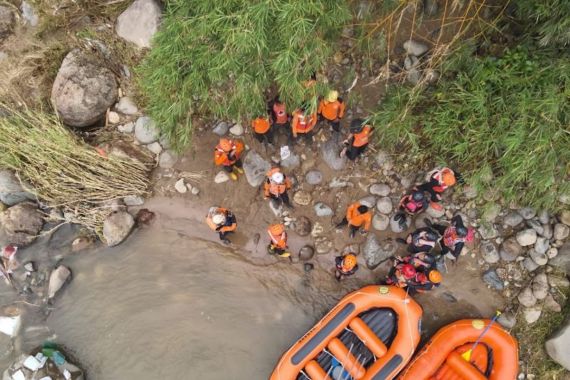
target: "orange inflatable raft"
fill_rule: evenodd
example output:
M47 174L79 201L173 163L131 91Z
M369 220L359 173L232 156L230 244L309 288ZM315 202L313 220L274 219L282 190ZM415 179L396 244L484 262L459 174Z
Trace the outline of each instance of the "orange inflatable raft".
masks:
M518 373L518 345L516 340L496 323L492 324L483 335L481 335L490 324L491 320L459 320L439 330L419 353L414 358L397 379L400 380L514 380ZM472 350L469 355L462 356L467 350ZM478 343L473 350L475 342L479 339Z
M347 295L320 321L288 350L283 354L269 380L332 380L341 379L370 380L393 379L411 358L419 342L422 308L400 288L389 286L368 286Z

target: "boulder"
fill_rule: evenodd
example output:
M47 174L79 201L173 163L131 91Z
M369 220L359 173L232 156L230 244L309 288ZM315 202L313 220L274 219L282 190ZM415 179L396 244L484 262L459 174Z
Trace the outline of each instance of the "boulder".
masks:
M537 240L534 245L534 248L537 253L543 254L547 252L549 248L549 242L546 238L542 237L538 237Z
M543 306L545 310L553 312L561 312L562 308L561 306L554 298L551 294L547 294L547 295L544 301Z
M537 300L541 300L545 299L548 294L549 287L547 275L544 273L538 273L534 278L532 282L532 291L534 296Z
M312 224L310 220L306 217L305 216L301 216L297 218L297 219L294 223L293 227L295 232L300 236L305 237L303 236L307 236L311 233L312 229Z
M14 13L10 7L0 5L0 41L1 41L8 36L12 34L15 23L15 18Z
M369 192L373 195L379 196L382 197L388 196L391 192L391 188L387 184L379 183L377 184L372 184L369 189Z
M565 368L565 369L570 371L570 317L567 317L558 330L546 341L545 345L546 351L551 358L553 360Z
M308 245L306 245L302 247L299 252L299 259L305 261L310 260L313 258L315 251L315 250L312 246Z
M312 197L311 199L311 194L305 191L301 190L295 193L293 197L293 201L298 204L302 206L306 206L310 204Z
M516 239L519 244L524 247L524 246L528 246L532 245L536 242L537 238L537 232L533 229L524 229L526 230L519 231L516 235Z
M244 129L242 125L238 123L238 124L233 125L229 130L230 133L235 136L240 136L244 134Z
M421 79L421 73L417 68L413 68L409 70L406 75L406 80L410 83L414 85L418 84Z
M550 264L557 267L562 270L567 274L570 274L570 241L568 241L558 248L558 254L554 258L550 260Z
M377 210L381 213L386 215L391 213L393 208L392 201L389 197L382 197L377 200L376 205Z
M181 194L185 194L188 190L188 189L185 183L184 178L180 178L175 184L174 187L177 192Z
M285 168L292 169L296 168L301 165L301 161L298 155L293 152L290 153L290 154L285 157L287 158L280 160L280 165Z
M39 23L39 17L34 9L31 4L30 4L26 1L22 1L21 4L20 8L24 22L24 24L34 27L38 25Z
M515 237L511 237L502 242L499 252L501 260L508 262L512 262L519 256L523 253L523 249L521 245L517 241Z
M570 226L570 210L563 210L559 216L559 218L560 222L568 226Z
M368 196L361 198L359 201L360 204L366 206L371 209L376 205L376 197L372 196Z
M570 232L570 227L564 224L560 223L559 223L554 226L553 239L556 240L563 240L567 238Z
M219 136L225 136L229 129L229 125L227 122L223 121L218 121L212 130L213 133Z
M556 257L558 253L558 249L554 247L552 247L547 250L546 254L549 259L552 259Z
M478 230L479 234L480 234L482 239L489 240L497 237L499 234L496 228L493 224L487 223L482 223Z
M526 207L518 210L519 214L526 220L529 220L535 217L536 215L536 210L530 207Z
M412 55L410 56L406 56L405 60L404 61L404 67L406 70L410 70L417 67L419 65L419 61L418 58Z
M537 306L533 306L535 307L524 308L523 313L525 320L529 325L535 323L540 318L542 311L541 307Z
M134 131L136 139L142 144L150 144L159 140L160 132L155 123L149 116L143 116L138 118L136 122Z
M412 221L411 217L408 215L404 215L405 219L406 217L406 221L404 224L400 224L400 222L394 218L399 214L394 214L390 219L390 227L392 232L396 233L400 233L405 231L410 225Z
M379 231L385 231L388 227L390 223L390 219L387 215L379 214L375 214L372 219L372 224L373 228Z
M523 261L522 264L524 267L528 272L532 272L539 268L540 266L533 261L530 257L526 257Z
M542 266L546 265L548 262L548 258L545 253L540 253L533 249L529 250L529 255L532 259L537 265Z
M145 201L144 198L138 195L130 195L123 198L123 201L126 206L138 206L143 205Z
M50 299L54 298L61 288L67 283L71 276L71 270L65 266L61 265L51 272L49 280L48 293L48 298Z
M11 244L21 247L29 245L36 239L44 224L44 220L41 213L36 206L36 205L29 202L26 202L15 205L0 213L0 224L6 233Z
M160 22L161 14L161 8L158 2L154 0L136 0L117 18L116 27L116 33L122 38L136 45L141 48L150 48L152 36L157 32Z
M145 148L149 150L152 153L156 155L158 155L162 152L163 148L159 142L157 141L150 144L146 145L145 144Z
M510 330L511 329L516 325L516 316L509 312L504 312L506 313L502 313L497 319L497 322L506 329Z
M346 162L346 157L340 157L341 148L340 144L336 143L335 139L330 139L323 144L322 143L321 149L322 153L322 157L325 162L331 169L336 170L341 170L345 168Z
M544 227L536 220L528 220L526 224L527 224L527 226L533 229L539 234L543 234L544 230Z
M376 163L380 166L381 169L386 170L390 170L394 167L394 163L392 158L390 154L385 151L378 151L375 158L376 159Z
M543 209L539 211L537 216L540 223L544 225L544 224L548 224L550 219L550 215L548 211L549 210Z
M519 301L520 304L526 307L531 307L535 305L537 301L536 297L535 297L531 288L530 287L526 287L519 293L517 297Z
M418 57L427 52L429 48L428 47L428 46L424 44L417 41L411 39L404 42L403 47L406 50L407 54L413 55L417 57Z
M498 275L495 269L490 269L483 273L483 281L487 284L493 289L498 290L503 290L504 288L504 284L503 282Z
M115 76L111 70L103 66L94 58L78 49L74 49L65 57L54 81L51 94L51 100L64 123L74 127L84 127L93 125L104 117L108 108L115 103L118 93L118 88Z
M246 178L249 184L253 187L259 187L263 182L265 178L266 174L271 168L271 164L255 151L252 150L248 152L243 162L243 169L245 173Z
M316 170L311 170L305 175L305 179L308 184L313 185L317 185L321 183L323 179L322 173L320 171Z
M103 234L104 240L109 247L118 245L128 236L132 229L135 223L133 217L129 213L122 211L118 211L110 215L105 219L103 227Z
M169 150L165 150L160 154L159 159L159 167L163 169L168 169L172 168L175 164L177 159L175 154L171 151Z
M13 172L6 170L0 170L0 202L1 202L8 206L12 206L18 203L28 200L34 200L34 195L24 190L20 182ZM30 187L26 183L25 186Z
M138 110L137 106L136 105L133 100L129 97L125 96L126 97L122 97L116 105L115 108L117 111L125 115L133 115L137 114Z
M227 172L223 170L220 170L216 175L214 179L215 184L220 184L229 181L229 176Z
M363 256L367 266L369 269L373 269L384 261L388 259L396 253L397 247L395 243L391 239L387 239L381 242L377 239L375 235L371 234L370 233L363 248Z
M320 217L332 216L333 214L333 210L327 205L321 202L319 202L314 205L314 209L317 216Z
M125 123L127 124L117 126L118 131L122 133L128 134L133 133L135 124L132 122Z
M487 263L492 264L496 263L498 262L500 258L498 249L496 247L492 242L488 241L482 241L480 247L480 251L483 258Z
M547 239L552 239L553 235L553 227L549 224L545 224L541 227L543 227L543 232L540 234Z
M517 212L512 211L514 212L509 212L503 219L503 223L509 226L514 227L519 225L523 221L523 217Z

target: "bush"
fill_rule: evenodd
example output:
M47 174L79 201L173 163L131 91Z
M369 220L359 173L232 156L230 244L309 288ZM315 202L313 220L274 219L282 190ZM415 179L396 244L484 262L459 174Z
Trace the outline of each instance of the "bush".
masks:
M540 1L532 0L521 0L516 3L518 9L519 17L531 25L529 29L531 33L538 36L538 41L541 46L558 46L563 47L570 44L570 1L566 0L544 0Z
M347 3L342 0L259 0L255 1L243 0L169 0L167 4L163 24L154 41L154 47L139 69L141 91L147 98L147 110L175 146L181 148L189 142L192 129L192 116L196 115L230 119L248 118L265 111L266 91L273 86L290 106L299 106L309 95L304 84L313 74L323 68L331 53L330 41L334 41L350 14Z

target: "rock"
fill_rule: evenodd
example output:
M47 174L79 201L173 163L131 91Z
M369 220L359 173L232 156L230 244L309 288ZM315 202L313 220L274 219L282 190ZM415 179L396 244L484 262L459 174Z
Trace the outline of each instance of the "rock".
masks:
M150 48L152 36L157 32L159 26L161 15L161 7L155 0L135 0L117 19L115 28L118 35L122 38L136 45L141 48Z
M0 170L0 202L8 206L12 206L18 203L28 200L34 200L34 195L26 191L25 191L17 177L14 174L14 173L8 170ZM25 186L30 187L26 183Z
M129 97L125 96L126 97L122 97L116 105L115 108L117 111L125 115L135 115L138 113L138 109L136 105L133 100Z
M493 223L499 214L501 210L501 209L499 205L495 203L491 203L486 206L482 216L482 219L490 223Z
M230 179L228 173L225 171L222 170L218 172L215 177L214 180L215 183L218 184L226 182Z
M550 219L550 215L548 211L549 210L543 209L539 211L537 216L540 223L544 225L544 224L548 224Z
M380 167L382 169L388 171L392 169L394 165L393 159L392 158L389 153L381 150L376 154L375 160L376 158L376 162Z
M111 70L98 64L97 60L77 49L73 49L64 59L53 84L51 95L51 100L65 124L75 127L82 127L91 126L105 116L107 109L115 103L118 93L118 88L115 76Z
M4 6L0 6L0 41L1 41L8 36L12 34L15 23L15 18L14 13L10 7Z
M428 215L435 219L443 217L445 215L445 211L443 207L440 209L433 208L431 204L430 204L426 210L427 215Z
M542 237L538 237L537 240L534 245L534 249L537 253L542 254L546 253L548 251L549 247L549 242L546 238Z
M299 259L303 261L311 260L313 258L315 251L313 247L309 245L304 245L300 250L298 256L299 254Z
M539 265L534 262L530 257L526 257L523 261L523 265L525 269L529 272L532 272L538 268L539 268Z
M542 312L541 308L537 306L534 307L524 308L523 313L525 320L529 325L535 323L539 319Z
M546 253L546 254L549 259L552 259L556 257L558 253L558 249L554 247L551 248L550 247Z
M267 161L255 151L251 149L246 156L243 163L243 169L245 173L246 178L249 184L253 187L259 187L263 182L265 178L266 174L271 168L271 164Z
M528 220L526 224L527 224L527 226L533 229L539 234L543 234L544 230L543 226L537 221L535 220Z
M534 278L532 282L532 291L534 296L537 300L541 300L545 299L548 294L549 287L547 275L544 273L538 273Z
M329 253L332 249L333 248L333 244L328 238L324 237L320 237L316 239L315 240L315 247L316 253L320 255Z
M412 55L410 56L406 56L406 57L404 61L404 67L407 71L408 70L415 68L419 65L419 61L418 58Z
M303 267L305 272L308 273L314 269L314 264L310 263L305 263Z
M372 184L369 189L369 192L373 195L384 197L389 195L391 192L391 188L387 184L379 183L377 184Z
M327 141L321 146L322 157L325 162L331 169L336 170L341 170L345 168L346 162L346 158L344 157L341 158L340 155L341 148L340 144L337 144L335 140L331 138Z
M123 198L124 204L127 206L138 206L143 205L145 201L144 198L138 195L130 195Z
M419 83L421 79L421 73L418 69L414 68L413 68L409 70L406 75L406 80L410 83L414 85L415 85Z
M108 122L113 125L120 123L120 117L118 114L118 113L112 111L108 113Z
M48 298L52 300L58 292L66 283L70 279L71 275L71 270L65 266L61 265L51 272L49 280L48 293Z
M478 193L476 188L472 186L466 185L464 185L463 190L463 195L468 199L473 199L477 197Z
M316 170L311 170L306 174L305 179L308 184L313 185L317 185L321 183L323 179L322 173L320 171Z
M570 318L567 317L558 330L546 341L545 346L546 351L551 358L553 360L565 368L565 369L570 371Z
M518 210L519 214L526 220L529 220L535 217L536 215L536 210L532 208L528 207L526 207Z
M311 196L310 193L300 190L295 193L293 197L293 201L298 204L302 206L306 206L310 204L311 200Z
M0 224L8 236L10 243L20 247L26 246L32 243L37 237L43 226L44 222L42 215L34 203L25 202L15 205L0 213Z
M545 310L553 312L557 312L557 313L562 311L562 307L561 306L554 298L551 294L548 294L545 299L544 302L543 306Z
M536 252L533 248L529 251L529 255L536 264L542 266L546 265L548 262L548 258L545 253L540 253Z
M497 322L503 327L508 330L512 329L516 324L516 318L513 314L509 312L504 312L506 313L502 313L497 319Z
M523 253L523 249L521 245L517 241L515 237L511 237L502 242L499 252L500 257L503 261L510 262L514 261L515 259Z
M554 259L550 260L550 264L559 268L565 272L566 274L570 274L570 241L568 241L558 248L558 253Z
M549 224L544 224L542 227L542 231L541 235L547 239L552 239L553 235L553 229L551 225Z
M411 39L404 42L403 47L409 55L413 55L417 57L418 57L427 52L428 50L428 46L424 44L417 41Z
M375 214L372 220L372 224L373 228L379 231L385 231L388 227L390 223L390 219L387 215L379 214Z
M149 151L156 155L159 155L162 151L163 149L159 142L158 141L153 143L152 143L145 146Z
M15 337L18 333L21 327L21 311L14 307L10 307L4 311L5 315L0 316L0 332L6 335L11 337Z
M128 236L134 225L134 220L132 216L128 213L123 211L119 211L112 214L107 217L104 222L103 229L103 234L104 240L109 247L118 245Z
M503 223L509 226L514 227L518 225L523 222L523 217L517 212L509 212L503 219Z
M567 238L570 232L570 228L567 225L559 223L554 226L554 231L553 236L554 240L563 240Z
M28 272L33 272L37 271L37 268L35 263L31 261L29 261L23 265L24 269ZM74 243L76 239L77 240L76 238L74 241Z
M317 221L314 224L311 231L311 236L316 237L314 238L318 237L325 232L324 229L323 225Z
M551 274L549 275L548 276L548 282L551 287L556 288L562 290L569 288L570 288L570 282L565 276L559 275Z
M150 144L157 141L160 136L160 132L155 123L151 118L146 116L143 116L138 118L136 122L134 131L136 139L142 144Z
M395 219L396 214L390 218L390 222L389 222L392 232L396 233L400 233L405 231L410 225L412 220L410 216L405 214L406 222L404 225L401 225L399 221Z
M299 216L301 217L298 217L294 224L294 230L298 235L303 237L307 236L311 233L312 229L312 224L311 222L308 218L304 216Z
M492 242L488 241L482 241L480 247L480 251L483 258L487 263L492 264L496 263L498 262L500 258L498 249L496 247Z
M423 0L423 11L426 16L435 16L438 12L439 8L437 0Z
M280 165L285 168L292 169L296 168L301 165L301 161L298 155L293 152L291 152L285 159L280 160Z
M333 210L327 205L321 202L319 202L314 205L314 209L317 216L320 217L324 217L333 215Z
M328 186L328 187L332 189L349 187L353 187L355 185L354 184L342 178L340 178L336 177L332 179Z
M424 72L425 79L426 79L428 83L432 84L437 82L440 77L440 73L437 71L431 68L427 68Z
M184 194L188 191L188 189L185 183L184 178L180 178L175 184L174 186L175 190L179 193Z
M129 133L127 134L133 133L135 124L132 122L130 122L123 125L119 125L117 128L119 132L124 133Z
M519 293L517 297L519 301L520 304L526 307L531 307L535 305L537 301L536 297L535 297L531 288L530 287L526 287Z
M379 242L375 235L371 234L370 233L363 248L363 256L365 260L366 264L369 269L373 269L379 265L379 264L393 256L397 249L396 244L390 239Z
M81 236L73 240L71 247L72 252L78 252L84 250L93 246L95 241L91 238L86 236Z
M238 123L238 124L233 125L229 130L230 133L235 136L240 136L244 134L244 129L242 125Z
M532 245L536 242L537 238L537 234L535 230L533 229L524 229L526 230L519 231L516 235L516 239L519 244L524 247L524 246L528 246Z
M377 210L381 213L386 215L391 213L393 208L392 202L390 198L388 197L382 197L377 200L376 205Z
M560 222L568 226L570 226L570 210L565 210L563 211L562 211L559 217Z
M484 282L490 286L492 288L496 290L503 290L504 288L504 284L503 282L498 275L495 269L490 269L485 272L484 271L483 278Z
M159 167L163 169L168 169L172 168L175 164L177 159L175 154L168 150L165 150L160 154L159 159Z
M22 1L20 8L20 9L22 13L22 17L24 20L24 24L26 24L32 27L33 27L37 26L39 22L39 18L36 12L32 6L26 1Z
M200 193L200 189L198 187L194 186L190 189L192 195L196 195L195 196L199 194ZM187 186L190 186L188 183Z
M366 206L371 209L376 205L376 197L372 196L368 196L361 198L359 201L360 204Z
M219 136L223 136L227 133L229 129L229 125L227 122L223 121L219 121L214 127L212 130L213 133Z
M478 230L479 234L480 234L482 239L488 240L496 238L499 234L496 228L493 224L486 223L482 223L482 224Z

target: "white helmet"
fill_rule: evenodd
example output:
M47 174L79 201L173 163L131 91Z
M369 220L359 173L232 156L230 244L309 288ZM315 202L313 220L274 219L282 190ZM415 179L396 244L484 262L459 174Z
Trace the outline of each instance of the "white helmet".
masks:
M226 219L225 215L221 213L217 213L213 215L212 220L214 224L219 225L225 223Z
M280 184L284 182L284 177L283 173L279 172L277 172L272 174L271 179L274 182L278 184Z

